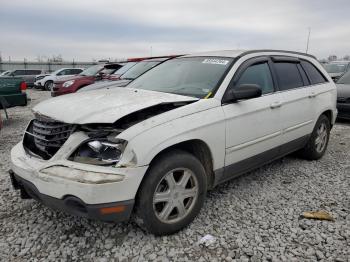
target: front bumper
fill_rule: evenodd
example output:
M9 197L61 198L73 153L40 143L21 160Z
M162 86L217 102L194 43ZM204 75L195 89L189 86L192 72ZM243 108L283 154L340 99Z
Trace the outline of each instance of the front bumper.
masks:
M34 81L34 88L37 88L42 89L43 87L43 86L40 81L36 81L35 83Z
M129 219L133 209L134 204L134 200L123 201L111 203L101 204L86 204L80 199L74 196L67 196L63 199L59 199L40 193L34 184L24 179L17 175L11 170L9 171L13 187L21 192L21 197L24 199L34 199L53 209L65 212L73 215L102 221L111 222L120 222L125 221Z
M50 207L65 211L72 214L107 221L120 221L120 218L128 218L130 214L136 194L142 179L147 169L147 166L131 168L120 168L93 166L55 158L45 161L27 154L24 149L21 142L12 149L11 154L12 169L14 180L18 182L22 187L23 191L33 198L38 200ZM108 214L103 217L99 216L96 212L101 212L108 207L116 207L120 205L125 206L120 214L118 213ZM59 150L56 155L60 154Z

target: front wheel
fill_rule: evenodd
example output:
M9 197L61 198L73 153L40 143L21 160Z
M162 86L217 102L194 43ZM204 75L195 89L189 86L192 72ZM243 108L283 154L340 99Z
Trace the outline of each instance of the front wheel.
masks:
M316 124L307 144L306 145L300 152L302 157L305 158L309 160L317 160L321 158L324 154L327 148L328 143L330 134L330 121L328 117L324 115L321 115L316 123Z
M136 200L135 221L142 228L156 235L165 235L174 233L180 230L192 222L199 212L204 202L207 189L206 174L204 169L200 161L192 155L184 151L177 150L165 154L159 158L150 168L142 184Z
M47 92L48 91L52 91L53 83L53 81L47 81L46 83L45 81L44 88Z

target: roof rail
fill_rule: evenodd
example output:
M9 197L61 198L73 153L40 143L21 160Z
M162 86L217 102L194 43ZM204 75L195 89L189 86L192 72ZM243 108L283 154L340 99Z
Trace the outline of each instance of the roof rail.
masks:
M241 57L250 54L254 53L267 52L281 52L285 53L296 54L310 57L316 59L318 59L315 56L305 53L293 51L280 50L266 49L263 49L259 50L252 50L246 51L239 55L239 57Z

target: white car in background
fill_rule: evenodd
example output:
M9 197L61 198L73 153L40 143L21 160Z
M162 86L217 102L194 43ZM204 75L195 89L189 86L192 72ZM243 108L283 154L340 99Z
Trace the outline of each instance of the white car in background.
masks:
M82 72L85 69L79 68L61 68L48 75L43 77L39 77L39 79L36 79L35 84L34 82L34 87L43 89L47 90L51 90L54 82L59 80L61 78L68 76L76 75Z

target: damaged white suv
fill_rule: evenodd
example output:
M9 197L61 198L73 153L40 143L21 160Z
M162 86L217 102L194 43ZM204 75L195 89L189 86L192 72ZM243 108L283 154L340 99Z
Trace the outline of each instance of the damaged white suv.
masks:
M310 160L319 159L325 152L328 142L330 130L336 119L336 88L332 80L313 56L285 51L257 50L253 51L223 51L189 55L170 60L143 75L125 88L117 88L67 95L42 102L34 108L35 118L28 125L22 142L16 145L11 151L12 167L10 174L14 187L20 191L23 198L33 198L50 207L77 215L105 221L125 221L133 214L137 223L150 232L158 235L174 233L189 224L199 212L204 202L207 190L220 183L295 151Z

